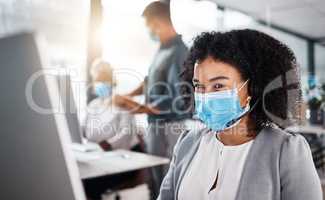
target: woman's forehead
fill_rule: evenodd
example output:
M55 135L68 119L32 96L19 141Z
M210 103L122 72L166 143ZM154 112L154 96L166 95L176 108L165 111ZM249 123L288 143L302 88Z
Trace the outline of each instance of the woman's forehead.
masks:
M194 67L194 75L193 79L197 79L200 81L207 81L213 79L215 79L215 77L225 77L222 79L225 79L241 81L241 75L239 71L233 66L224 62L218 61L208 57L209 58L207 58L201 62L196 62L195 66Z

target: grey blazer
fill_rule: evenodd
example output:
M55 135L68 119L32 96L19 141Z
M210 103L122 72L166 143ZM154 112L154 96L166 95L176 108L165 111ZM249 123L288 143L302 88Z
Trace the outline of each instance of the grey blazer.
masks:
M278 128L264 128L255 139L246 160L239 186L236 196L236 200L322 200L322 191L319 177L314 166L310 149L308 144L304 138L300 135L288 133ZM203 133L208 129L202 129L195 131L191 131L181 136L180 137L175 147L173 156L169 170L162 183L158 200L177 200L179 188L185 173L192 159L197 152Z

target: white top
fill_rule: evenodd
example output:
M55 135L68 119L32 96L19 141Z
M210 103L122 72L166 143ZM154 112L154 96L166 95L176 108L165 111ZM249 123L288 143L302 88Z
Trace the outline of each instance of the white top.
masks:
M250 148L253 142L253 140L243 144L234 146L225 146L216 138L215 134L210 132L202 137L198 151L195 155L181 183L178 195L179 200L197 199L204 200L235 200L238 187L245 162ZM215 188L210 191L215 182L217 175L218 172L218 180Z
M85 124L85 136L89 141L98 143L99 142L105 140L110 143L113 149L130 149L134 146L139 143L137 135L142 135L142 128L137 126L134 116L127 111L119 108L111 104L107 103L101 98L97 98L90 102L87 108L87 116Z

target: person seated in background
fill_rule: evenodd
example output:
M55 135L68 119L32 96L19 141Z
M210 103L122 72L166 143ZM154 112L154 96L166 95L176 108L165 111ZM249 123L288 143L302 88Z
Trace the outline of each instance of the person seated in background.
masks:
M134 116L130 112L123 109L118 106L121 101L118 96L113 99L112 95L116 82L113 77L113 70L110 64L101 60L96 60L92 66L90 72L92 80L91 91L94 95L94 97L89 103L87 109L87 113L85 125L85 137L90 141L97 143L106 151L117 149L124 149L143 152L144 148L142 144L142 139L140 133L142 133L141 128L136 126L136 122ZM87 198L93 200L99 200L104 193L108 190L116 190L133 187L137 185L145 183L146 172L143 170L129 172L107 177L106 176L93 179L89 179L83 180L83 182Z
M130 150L143 151L140 145L141 138L139 134L140 130L136 125L135 117L127 111L117 106L118 99L113 100L112 95L116 82L113 78L113 70L109 63L97 59L92 66L90 72L92 80L92 86L91 88L96 97L88 103L87 114L85 125L85 136L89 141L97 143L105 150L120 149L126 149Z

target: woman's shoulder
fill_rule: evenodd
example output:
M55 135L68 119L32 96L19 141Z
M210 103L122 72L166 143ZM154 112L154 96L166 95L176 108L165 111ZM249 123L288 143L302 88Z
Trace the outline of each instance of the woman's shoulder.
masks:
M296 133L293 133L277 127L267 127L262 130L259 135L261 135L264 139L270 141L268 142L281 143L279 144L288 143L297 144L302 142L306 142L305 138L300 134Z
M263 148L268 147L268 151L277 152L282 157L286 155L289 156L299 156L299 154L304 153L304 154L309 155L310 153L310 149L309 145L306 140L301 134L289 132L285 130L275 127L269 127L264 129L263 129L257 137L256 139L260 145L261 146L263 146Z
M304 137L300 134L292 133L276 127L267 127L262 130L255 139L254 145L258 147L257 149L269 152L273 152L279 156L282 154L289 154L293 155L295 152L299 152L303 151L309 154L310 150L309 145ZM177 143L174 149L174 153L178 158L182 158L186 155L196 152L195 151L191 151L199 146L200 142L204 135L209 134L209 129L202 125L198 124L198 126L183 132L179 138Z
M199 144L203 136L209 132L209 129L204 126L201 122L198 122L194 124L195 126L190 128L190 129L184 131L180 136L174 148L174 154L179 158L181 158L190 153L193 152L192 149L195 149Z
M288 132L280 129L274 129L269 132L274 138L280 138L281 144L280 154L279 161L279 174L281 182L282 188L281 192L283 196L287 196L287 199L322 199L321 183L316 170L313 160L312 154L309 145L306 140L301 134L293 133Z

